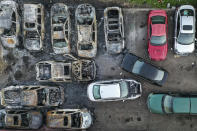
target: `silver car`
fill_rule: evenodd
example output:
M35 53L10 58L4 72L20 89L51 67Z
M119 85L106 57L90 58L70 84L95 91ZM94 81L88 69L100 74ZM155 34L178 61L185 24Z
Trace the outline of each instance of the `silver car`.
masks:
M101 81L92 83L88 85L87 92L88 98L92 101L109 101L130 100L128 99L132 100L140 97L142 93L142 91L141 84L138 82L134 80L130 79L121 79L119 80L115 80Z
M176 54L181 55L187 55L193 52L195 48L195 24L196 20L195 15L195 10L193 6L189 5L183 5L178 8L175 15L175 33L174 46L174 50Z
M16 2L11 0L4 0L0 2L0 38L1 42L4 47L13 48L18 44L18 37L20 28L19 19L18 10L18 6Z

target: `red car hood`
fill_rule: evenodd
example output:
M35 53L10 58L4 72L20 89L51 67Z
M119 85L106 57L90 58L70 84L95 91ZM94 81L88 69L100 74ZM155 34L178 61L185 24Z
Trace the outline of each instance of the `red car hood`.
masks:
M159 36L167 34L166 33L166 25L164 24L152 24L152 35L155 36Z
M148 49L149 55L151 59L156 61L163 60L166 58L167 52L167 47L168 49L167 44L167 43L161 46L153 46L150 44L149 43L149 48Z

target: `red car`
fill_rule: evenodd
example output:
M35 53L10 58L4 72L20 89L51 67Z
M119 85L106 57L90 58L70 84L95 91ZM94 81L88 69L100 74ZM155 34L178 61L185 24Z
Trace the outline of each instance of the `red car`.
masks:
M166 11L162 10L154 10L149 12L148 21L148 34L147 32L148 38L148 51L150 59L153 60L157 61L164 60L166 58L167 54L168 47L167 38L167 29L168 31L167 16Z

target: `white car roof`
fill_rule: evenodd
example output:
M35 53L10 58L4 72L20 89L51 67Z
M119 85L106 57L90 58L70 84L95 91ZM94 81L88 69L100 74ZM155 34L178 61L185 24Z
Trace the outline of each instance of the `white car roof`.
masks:
M184 33L194 33L194 25L193 27L194 23L194 17L192 16L181 16L181 32ZM187 26L192 26L192 29L190 30L186 30L185 31L184 26L186 27Z
M108 85L101 85L100 88L100 92L101 98L105 99L110 98L120 98L120 85L118 84L112 84Z

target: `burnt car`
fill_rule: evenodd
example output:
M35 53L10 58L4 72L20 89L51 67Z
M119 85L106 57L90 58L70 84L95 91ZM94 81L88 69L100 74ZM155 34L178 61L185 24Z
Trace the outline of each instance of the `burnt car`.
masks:
M96 56L97 50L97 32L96 15L95 8L89 4L82 4L78 6L75 13L75 17L78 35L77 48L78 55L81 57L91 58Z
M93 80L95 79L96 71L96 66L94 61L92 60L73 60L75 61L62 62L64 61L59 62L55 61L42 61L36 64L36 70L37 74L36 79L40 81L47 82L47 81L58 82L63 82L82 81L88 81Z
M7 108L16 108L35 107L54 107L58 106L62 104L64 100L64 91L62 87L58 87L44 86L35 85L29 86L21 85L19 86L11 86L1 89L0 95L1 101L1 105Z
M44 34L44 8L42 4L24 4L23 21L23 33L24 41L23 39L24 45L28 50L33 51L38 51L42 50L43 46Z
M18 6L16 2L11 0L4 0L0 2L0 38L1 42L4 47L12 48L16 47L17 44L18 46L18 37L20 29L20 24L19 20L20 20L18 12Z
M168 76L168 72L160 67L155 66L143 59L133 54L129 53L127 53L124 57L121 64L121 68L135 75L145 79L146 80L157 85L162 86L165 82Z
M7 129L38 129L42 126L43 118L41 113L37 111L29 110L7 110L3 109L1 110L0 111L0 128Z
M58 110L54 110L47 112L46 121L47 127L52 128L56 128L73 129L86 129L90 127L92 123L92 117L90 113L87 109L56 109Z
M67 5L66 5L62 3L55 3L51 8L51 40L53 49L56 54L69 54L71 49L70 48L70 13L69 13Z
M125 46L124 33L124 28L123 17L121 8L117 7L107 7L104 11L104 25L105 39L107 52L111 54L116 54L121 53Z

